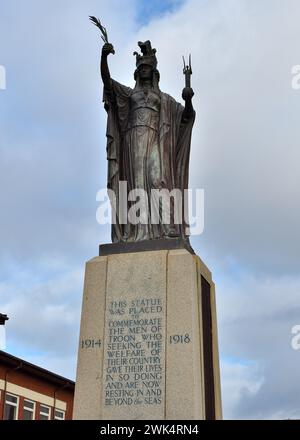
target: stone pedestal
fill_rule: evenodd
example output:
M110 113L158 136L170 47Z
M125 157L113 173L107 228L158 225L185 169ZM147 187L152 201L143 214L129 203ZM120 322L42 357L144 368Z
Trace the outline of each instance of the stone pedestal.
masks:
M200 258L183 249L179 250L164 250L108 255L94 258L86 264L75 397L73 418L103 420L124 419L159 419L163 420L190 419L218 419L222 418L221 405L217 329L214 285L209 271Z

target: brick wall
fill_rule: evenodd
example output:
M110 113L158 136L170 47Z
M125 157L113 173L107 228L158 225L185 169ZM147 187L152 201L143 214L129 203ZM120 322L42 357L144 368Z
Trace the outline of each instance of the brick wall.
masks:
M66 403L65 419L72 419L73 404L74 390L67 388L60 388L64 385L58 385L49 381L22 370L23 369L14 370L7 366L0 364L0 380L5 381L5 375L8 383L16 385L41 394L52 399L51 401L54 402L54 399L62 401ZM23 408L24 396L20 395L19 404L19 411L18 418L23 420ZM3 419L4 391L1 389L0 408L0 419ZM35 410L35 419L39 419L39 412L40 402L36 401ZM54 417L53 403L52 402L51 417Z

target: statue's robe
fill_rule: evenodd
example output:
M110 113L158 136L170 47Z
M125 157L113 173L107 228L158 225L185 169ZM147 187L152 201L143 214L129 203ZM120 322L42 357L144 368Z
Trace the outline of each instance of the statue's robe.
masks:
M126 181L128 185L128 192L134 188L134 181L144 182L141 189L146 190L149 198L149 209L151 210L150 202L152 185L148 185L147 176L147 167L151 166L151 161L145 158L143 167L136 167L131 152L141 147L138 141L132 141L135 145L128 145L128 127L131 108L131 94L135 91L111 79L111 86L110 90L104 89L104 98L105 108L108 114L107 131L108 188L114 192L116 199L116 208L112 202L112 210L116 209L115 216L116 221L112 223L112 242L136 241L146 239L165 238L177 236L187 238L187 229L188 223L185 218L184 210L187 214L187 201L184 195L184 189L188 189L188 176L191 136L195 113L185 121L183 115L184 107L167 94L159 91L160 99L159 121L157 138L158 150L157 159L159 163L155 164L159 170L159 181L155 188L160 189L164 188L171 191L175 188L181 190L182 196L181 207L180 205L182 224L174 224L174 212L171 212L171 224L167 225L162 223L161 212L159 224L151 224L151 211L147 225L121 224L119 216L119 181ZM137 179L136 173L142 173L139 179ZM152 136L151 128L148 136Z

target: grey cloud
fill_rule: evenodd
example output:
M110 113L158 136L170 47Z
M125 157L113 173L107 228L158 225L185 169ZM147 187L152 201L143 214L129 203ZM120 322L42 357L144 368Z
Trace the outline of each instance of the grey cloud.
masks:
M291 328L300 321L300 307L299 302L300 282L299 278L289 277L274 277L254 278L247 276L243 276L238 283L233 279L224 277L222 286L218 288L219 336L221 353L232 359L237 358L237 362L244 362L250 366L245 370L248 388L229 377L225 358L222 373L224 386L227 391L224 397L225 414L229 417L242 418L292 418L299 417L299 397L300 393L299 378L299 371L300 351L293 350L291 344L292 335ZM234 402L230 401L232 393L237 396ZM255 383L259 383L259 388L251 390ZM234 375L235 365L231 368Z
M33 1L15 6L8 2L4 4L1 40L6 42L2 55L8 76L8 88L1 96L3 106L0 110L0 159L2 196L0 237L5 256L9 254L18 260L31 259L45 253L58 256L62 253L73 259L79 256L84 259L97 252L98 242L110 240L109 228L100 228L95 219L97 205L95 198L97 190L106 186L105 127L105 115L102 107L99 62L101 43L100 34L89 24L88 15L99 12L99 2L65 2L56 9L52 1L42 3ZM101 5L101 16L107 27L115 30L112 34L117 41L121 39L120 25L122 21L122 32L129 33L128 24L133 22L134 4L125 6L114 0L110 4ZM117 5L121 15L111 13L111 9Z
M299 353L290 348L290 328L299 322L299 204L299 129L300 93L291 89L291 66L300 63L298 47L300 8L298 0L236 1L232 0L208 2L189 0L176 12L152 21L139 31L134 20L134 4L115 0L101 6L101 14L116 49L116 55L110 59L111 72L116 79L128 85L133 85L134 59L131 55L138 40L150 38L157 49L162 89L180 100L183 83L181 55L192 52L194 73L192 78L197 116L193 137L191 161L191 186L206 189L205 230L203 236L191 238L195 248L212 270L217 284L220 347L224 360L222 364L225 416L244 418L298 417L299 399ZM48 347L42 356L31 355L31 360L68 375L74 368L82 287L81 280L84 261L96 253L99 241L109 241L109 228L102 228L95 223L96 191L106 185L105 130L105 114L102 108L98 64L100 40L95 29L88 27L88 14L100 15L98 2L62 2L56 10L53 3L32 1L16 6L6 1L1 15L0 40L6 42L0 61L7 69L7 91L0 91L0 152L1 216L0 220L2 281L0 285L1 304L13 315L9 323L11 341L17 341L29 349ZM57 259L65 275L50 265ZM39 21L41 14L47 17L47 27ZM65 321L54 319L55 314L65 317ZM225 357L231 357L239 362L227 362ZM15 275L28 270L25 278ZM12 16L17 30L12 33ZM64 354L64 343L71 348ZM44 258L44 268L38 263Z

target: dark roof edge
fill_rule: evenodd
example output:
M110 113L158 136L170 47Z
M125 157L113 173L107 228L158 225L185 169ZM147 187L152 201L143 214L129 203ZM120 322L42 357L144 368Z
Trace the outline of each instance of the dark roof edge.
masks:
M74 390L75 382L71 380L50 371L19 358L1 350L0 351L0 364L1 362L5 363L11 367L11 369L18 368L24 370L24 371L35 375L48 381L49 382L65 388L68 388Z

